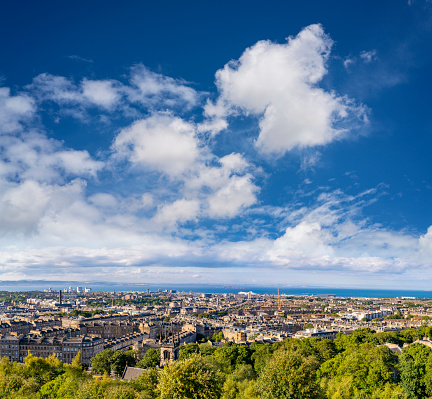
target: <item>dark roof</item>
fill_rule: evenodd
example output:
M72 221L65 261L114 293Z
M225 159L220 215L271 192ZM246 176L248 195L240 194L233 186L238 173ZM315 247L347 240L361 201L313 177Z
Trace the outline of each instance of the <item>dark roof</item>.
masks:
M126 367L123 373L122 378L124 380L130 380L138 378L145 370L146 369L132 367L126 366Z

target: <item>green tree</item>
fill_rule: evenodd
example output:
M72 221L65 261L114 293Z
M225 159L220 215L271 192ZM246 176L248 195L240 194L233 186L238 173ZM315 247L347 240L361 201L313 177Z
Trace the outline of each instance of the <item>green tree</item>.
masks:
M241 345L237 345L231 342L227 342L223 347L216 350L213 355L214 359L220 364L224 371L230 373L237 367L244 364L251 364L251 350L245 346Z
M115 385L110 387L109 386L104 395L104 399L136 399L136 393L132 386L124 383L123 384Z
M36 357L30 354L24 360L25 367L24 368L24 372L26 376L31 377L38 381L41 385L45 383L52 380L65 371L65 368L63 364L54 354L45 359L38 357Z
M203 357L208 356L212 356L216 350L217 348L214 346L208 343L202 343L200 344L199 345L199 351L200 353Z
M181 345L179 349L179 360L182 360L187 358L194 354L198 354L200 352L200 348L198 344L194 343L189 343L185 345Z
M398 368L400 372L400 384L409 399L421 398L426 397L432 394L432 381L430 371L430 366L432 350L424 345L418 343L414 343L403 349L403 353L399 357L399 361Z
M327 389L327 393L330 398L337 398L338 396L333 396L331 387L335 384L343 383L347 386L349 378L352 391L355 395L360 392L371 394L378 388L382 388L387 383L392 381L392 372L395 365L395 357L386 346L376 346L370 343L365 343L357 346L350 346L348 349L322 364L318 372L318 376L324 389ZM329 382L334 379L334 383Z
M258 398L258 393L256 390L256 381L255 383L256 374L250 364L241 366L231 374L227 376L223 386L222 399Z
M203 358L199 355L193 355L186 359L172 363L161 372L158 387L160 399L215 399L220 397L223 379L216 367L205 358Z
M338 333L336 338L334 342L335 348L339 351L344 351L349 347L353 345L358 345L367 342L371 342L375 333L369 328L363 328L361 329L356 329L352 334L348 334Z
M221 331L219 332L217 332L213 333L211 341L212 340L214 342L221 342L224 337L223 336L223 332Z
M336 351L335 346L332 342L326 339L322 339L314 337L304 339L292 339L284 341L279 349L292 351L296 351L306 357L313 356L317 359L320 364L332 358L336 355ZM276 343L273 346L277 347Z
M200 314L199 313L198 318L202 318L213 319L213 316L208 313L204 313L206 312Z
M255 344L255 343L250 346L253 351L251 358L256 372L260 373L263 368L264 368L266 364L271 358L275 349L271 344Z
M125 369L127 365L130 366L135 366L135 358L132 352L130 351L124 351L118 350L113 352L113 354L111 358L111 370L112 370L119 376L121 376Z
M105 349L94 356L91 360L91 362L92 372L96 374L102 374L106 373L110 374L113 355L114 353L115 352L110 349Z
M146 352L143 358L137 363L137 367L146 369L150 368L154 368L160 365L160 349L155 348L151 348L146 351Z
M305 357L296 352L286 351L277 351L262 371L257 382L257 389L262 399L314 399L319 398L320 390L316 382L316 371L319 365L318 361L313 356L309 357Z
M157 387L159 379L159 373L155 368L149 369L143 372L138 378L131 381L131 385L132 384L136 390L140 392L140 398L147 399L153 399L157 397Z
M100 381L91 379L84 383L77 392L75 397L72 399L105 399L105 394L108 388L112 383L111 381L107 380Z
M396 384L392 383L387 383L384 388L379 389L375 390L375 391L372 396L372 399L407 399L407 397L402 388Z

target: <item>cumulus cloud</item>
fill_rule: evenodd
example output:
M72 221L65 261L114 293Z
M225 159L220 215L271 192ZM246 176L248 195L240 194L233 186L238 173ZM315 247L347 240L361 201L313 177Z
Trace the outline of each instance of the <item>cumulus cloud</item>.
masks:
M428 259L432 259L432 226L430 226L425 234L420 236L419 241L419 247L422 258Z
M10 133L21 129L23 122L27 121L34 116L36 109L33 99L26 95L22 94L13 96L10 92L10 89L6 87L0 87L0 132Z
M119 156L128 158L133 163L147 166L163 172L171 176L177 176L185 172L193 166L199 154L199 142L195 135L195 130L193 126L179 118L166 115L157 115L136 122L127 128L123 129L115 139L113 146L114 152Z
M25 235L38 232L42 221L46 216L53 217L75 198L77 193L81 193L85 185L84 181L76 180L64 186L54 185L50 185L30 180L20 183L2 182L2 192L0 196L0 230L3 234L8 235L24 234Z
M319 255L325 256L335 254L330 244L335 241L330 232L322 229L320 223L310 223L303 221L294 227L288 227L285 232L284 235L275 240L274 249L271 254L280 256L282 254L288 255L294 253L303 253L314 256Z
M200 204L198 200L193 200L181 199L175 201L172 203L161 206L158 210L153 220L158 224L163 226L167 226L171 227L178 223L182 223L190 221L196 221L198 213L200 208Z
M94 160L86 150L80 151L69 149L64 149L61 142L53 139L48 139L45 134L35 131L29 131L13 135L4 135L0 136L0 176L7 178L18 179L29 179L48 182L61 180L64 175L68 176L72 175L86 177L95 176L97 172L103 168L103 162Z
M82 97L77 87L72 80L62 76L57 76L46 73L42 73L33 79L32 84L27 86L27 88L39 101L53 101L60 104L80 103L82 101Z
M327 72L326 63L333 43L320 25L311 25L304 29L295 38L289 38L286 44L278 44L262 40L246 50L237 61L232 61L216 73L216 82L220 95L216 103L207 103L206 114L210 117L221 117L237 112L260 116L260 132L256 144L262 153L281 155L296 147L308 147L327 144L346 133L347 129L340 126L341 122L349 120L354 117L361 117L364 109L355 106L351 100L321 89L318 84Z
M84 79L81 84L82 88L82 93L85 98L91 103L105 108L111 108L119 103L121 95L120 95L119 91L115 86L115 82L111 81L96 80L90 80Z
M165 174L181 183L188 198L194 198L200 201L178 199L174 202L161 208L155 218L158 223L172 225L176 222L188 221L194 219L197 215L218 218L233 217L257 202L256 195L260 189L253 183L253 176L249 173L252 167L241 154L233 153L220 158L210 154L209 150L199 138L197 126L167 114L159 114L137 122L122 130L113 142L113 149L116 157L125 158L134 164L151 168ZM180 216L179 206L187 206L185 212L186 218Z
M237 176L231 176L226 185L220 188L208 197L208 203L209 207L208 214L212 217L234 217L243 209L255 204L257 200L256 194L259 190L258 187L251 183L251 177L246 175L241 177Z

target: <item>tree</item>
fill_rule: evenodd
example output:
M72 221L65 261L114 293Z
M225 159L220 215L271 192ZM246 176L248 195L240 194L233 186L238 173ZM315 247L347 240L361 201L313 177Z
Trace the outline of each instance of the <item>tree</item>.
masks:
M208 343L202 343L200 344L199 345L199 351L202 356L209 356L213 355L217 348L214 346Z
M200 352L200 348L198 344L196 343L189 343L185 345L181 345L179 349L179 360L182 360L187 358L194 354L196 354Z
M418 343L414 343L405 348L399 358L399 363L398 367L400 374L401 385L408 399L412 399L430 396L432 393L432 372L430 364L432 357L432 350L424 345Z
M140 398L152 399L156 398L157 394L157 387L159 379L159 373L154 367L153 369L149 369L143 372L138 378L133 380L129 383L134 386L134 388L140 392Z
M223 379L216 367L205 358L195 354L186 359L172 363L161 372L158 386L158 390L160 399L181 399L185 398L192 399L215 399L220 397Z
M356 329L352 334L348 335L349 334L338 333L336 338L334 342L335 346L338 351L342 351L346 350L349 346L358 345L367 342L371 342L375 333L369 328L364 328L360 329Z
M198 318L202 318L213 319L213 316L208 313L204 313L206 312L200 314L199 313Z
M91 360L91 365L93 373L99 374L103 374L106 373L110 374L111 370L111 366L113 354L113 351L109 349L105 349L94 356Z
M296 351L306 357L313 356L317 359L320 364L332 358L336 355L335 345L330 341L326 339L322 339L314 337L305 339L300 340L298 339L292 339L284 341L280 349L288 350L292 351ZM273 346L276 347L275 343Z
M235 344L231 342L227 342L223 347L216 350L213 355L214 359L220 364L225 372L231 372L237 367L244 364L251 364L251 350L245 346Z
M360 392L371 394L378 388L384 387L385 384L392 381L393 369L395 365L395 359L392 353L387 347L383 346L378 347L370 343L366 343L356 346L351 346L323 364L318 372L318 377L321 381L323 387L327 386L331 386L329 380L333 380L337 384L349 378L351 379L351 385L354 395ZM326 390L330 398L339 396L332 396L330 391Z
M143 358L137 363L137 367L146 369L150 368L154 368L160 365L160 349L153 348L149 348L151 349L148 349Z
M107 380L100 381L96 380L89 380L84 383L78 391L73 399L105 399L105 394L108 387L112 384L111 381Z
M223 336L223 332L221 331L219 332L217 332L213 333L211 341L212 340L214 342L221 342L224 337Z
M131 352L132 351L124 351L118 350L113 352L113 354L111 358L111 370L112 370L119 376L121 376L125 369L127 365L130 366L134 366L135 364L135 358Z
M319 398L320 390L315 380L316 371L319 365L318 361L313 357L305 357L296 352L286 351L277 351L262 371L257 383L257 389L262 399L314 399Z
M45 359L38 357L36 357L30 354L24 360L25 367L24 368L24 374L28 377L32 377L41 384L45 384L47 382L52 380L65 371L64 365L54 354Z
M227 376L223 386L222 399L258 398L256 390L256 381L255 383L256 374L250 364L241 366L231 374Z
M127 384L122 384L120 385L116 385L108 388L105 393L104 398L105 399L136 399L136 393L132 386L126 385Z
M402 388L396 384L392 383L387 383L384 388L375 390L375 391L372 396L372 399L407 399L407 397Z
M252 363L253 361L254 368L256 372L260 373L266 364L270 359L275 349L271 344L266 344L262 345L253 343L250 348L254 351L251 357Z

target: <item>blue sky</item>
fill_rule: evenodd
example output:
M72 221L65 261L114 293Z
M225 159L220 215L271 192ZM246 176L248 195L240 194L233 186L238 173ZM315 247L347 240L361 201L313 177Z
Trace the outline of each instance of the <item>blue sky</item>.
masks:
M403 1L268 1L221 1L101 2L8 2L0 16L0 280L41 279L154 283L406 288L429 289L432 263L432 204L431 131L432 2L421 0Z

